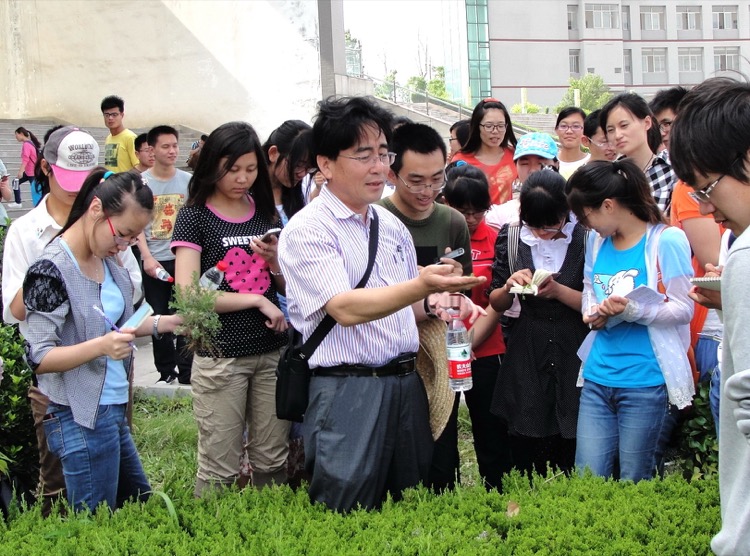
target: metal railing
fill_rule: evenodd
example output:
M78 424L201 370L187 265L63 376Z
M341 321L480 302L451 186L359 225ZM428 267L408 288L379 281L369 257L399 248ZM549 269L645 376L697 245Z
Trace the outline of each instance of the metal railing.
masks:
M426 91L414 90L394 83L369 76L364 76L375 84L375 96L391 101L395 104L408 106L429 116L449 116L448 120L458 120L470 117L473 109L460 103L431 95Z

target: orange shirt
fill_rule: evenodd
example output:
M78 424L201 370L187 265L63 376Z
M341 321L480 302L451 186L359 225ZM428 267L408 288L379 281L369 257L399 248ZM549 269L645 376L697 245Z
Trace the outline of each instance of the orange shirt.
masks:
M482 170L488 179L490 188L490 198L492 204L502 204L512 199L512 185L517 176L517 172L515 164L513 160L514 149L508 146L504 148L504 153L500 161L494 165L487 165L478 160L474 154L458 153L453 157L452 162L462 160L469 164Z

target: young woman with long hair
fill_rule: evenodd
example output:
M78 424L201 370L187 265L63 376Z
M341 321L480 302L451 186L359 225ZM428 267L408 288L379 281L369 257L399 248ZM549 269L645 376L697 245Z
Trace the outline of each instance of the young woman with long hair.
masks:
M34 176L34 170L41 147L40 142L32 132L23 127L20 127L15 130L15 137L18 142L22 143L21 158L21 163L18 172L17 177L19 181L19 188L14 190L14 203L10 205L19 208L22 202L21 196L20 185L27 181L31 181Z
M583 320L592 330L581 349L583 387L581 395L577 435L576 465L582 471L588 467L596 475L608 477L614 474L615 462L619 460L620 478L636 481L654 477L657 445L670 402L680 408L690 404L694 391L687 351L690 342L689 327L694 305L687 295L692 287L689 279L693 274L688 241L681 229L666 226L643 173L635 160L624 159L613 162L593 161L574 172L567 185L568 202L582 224L594 230L587 247L584 280Z
M279 221L264 153L255 130L246 122L230 122L220 126L210 134L203 147L189 187L187 202L177 216L172 242L176 257L175 281L178 286L190 285L194 273L202 274L223 260L229 265L214 307L222 323L215 347L217 353L197 352L194 358L191 380L194 412L198 426L198 469L195 494L200 496L213 487L237 482L242 449L246 449L253 472L253 482L256 487L287 481L286 464L290 423L275 418L275 373L281 349L287 342L286 320L278 304L277 293L285 290L285 282L278 263L276 236L262 242L260 238ZM247 426L249 443L243 448L243 431Z
M139 176L129 173L114 175L99 167L87 177L60 233L44 250L41 256L28 270L23 288L23 299L27 314L28 360L38 378L39 388L49 399L43 424L49 450L61 460L69 504L76 510L96 510L101 502L114 510L129 498L145 499L150 491L128 424L129 375L132 371L134 337L173 330L182 321L177 315L147 319L137 328L121 328L133 312L133 288L127 271L116 256L136 242L138 235L149 221L153 207L153 195Z
M470 131L468 139L459 152L454 155L451 162L462 160L481 169L487 177L490 187L490 196L492 204L502 204L512 199L512 185L517 176L516 168L513 160L514 148L517 143L508 111L503 103L493 98L488 98L477 104L470 120Z

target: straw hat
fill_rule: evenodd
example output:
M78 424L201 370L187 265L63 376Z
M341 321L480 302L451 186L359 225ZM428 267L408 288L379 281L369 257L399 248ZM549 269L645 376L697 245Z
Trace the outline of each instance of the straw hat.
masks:
M418 323L420 345L416 360L416 367L426 389L429 404L430 422L433 438L437 439L442 433L447 423L455 401L455 393L449 388L447 356L445 342L447 325L440 319L430 318Z

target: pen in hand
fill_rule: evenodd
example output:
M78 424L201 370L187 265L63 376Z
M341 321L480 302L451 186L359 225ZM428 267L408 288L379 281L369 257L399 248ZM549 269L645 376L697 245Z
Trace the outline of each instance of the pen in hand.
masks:
M122 333L119 327L106 315L102 309L95 305L93 305L93 309L101 315L109 326L110 326L111 330L115 331L119 333ZM129 342L129 344L134 351L138 351L137 346L133 342Z

